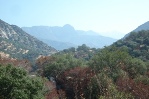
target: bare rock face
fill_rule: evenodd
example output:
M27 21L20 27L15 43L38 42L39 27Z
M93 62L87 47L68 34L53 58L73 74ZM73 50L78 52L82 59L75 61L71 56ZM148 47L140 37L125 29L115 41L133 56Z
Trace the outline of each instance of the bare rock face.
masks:
M1 20L0 21L0 51L10 55L10 57L21 59L25 59L34 60L40 55L50 55L57 52L56 49L53 48L49 46L41 41L40 41L32 36L23 31L22 29L15 25L10 25L7 23Z

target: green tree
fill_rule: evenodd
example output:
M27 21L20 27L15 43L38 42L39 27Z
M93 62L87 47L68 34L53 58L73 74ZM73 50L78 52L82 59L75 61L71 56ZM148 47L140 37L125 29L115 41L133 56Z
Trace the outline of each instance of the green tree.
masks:
M115 79L119 76L120 76L121 73L121 69L123 65L127 63L127 61L131 59L131 56L124 50L126 49L120 49L113 47L111 48L105 48L101 50L98 54L94 56L92 60L90 61L89 66L94 69L97 73L102 72L104 72L110 76L114 79Z
M131 59L131 60L127 62L127 70L130 76L133 78L138 75L143 75L147 72L147 68L146 64L140 59L135 58Z
M15 67L10 65L4 66L0 65L0 98L5 99L43 99L44 97L43 87L43 83L41 79L38 77L34 77L28 76L26 71L21 68Z
M83 44L80 46L78 46L77 51L79 51L83 50L84 52L88 52L90 48L87 46L85 45L87 44Z
M51 76L55 77L59 75L66 70L72 68L79 66L83 66L83 62L80 60L75 58L70 54L62 54L58 55L50 56L54 59L53 60L49 61L43 66L44 68L43 67L44 74L46 77Z

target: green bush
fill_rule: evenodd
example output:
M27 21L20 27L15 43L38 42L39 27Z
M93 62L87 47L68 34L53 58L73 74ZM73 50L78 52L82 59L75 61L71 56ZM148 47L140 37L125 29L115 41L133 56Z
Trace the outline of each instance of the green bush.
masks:
M42 80L38 77L32 77L28 76L26 71L21 68L15 67L10 65L4 66L0 65L0 97L2 97L4 99L42 99L44 98L43 87L44 86Z

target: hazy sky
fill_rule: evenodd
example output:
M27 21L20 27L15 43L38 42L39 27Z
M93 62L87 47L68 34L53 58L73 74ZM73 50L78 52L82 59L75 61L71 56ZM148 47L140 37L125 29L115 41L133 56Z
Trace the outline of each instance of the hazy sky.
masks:
M117 37L122 34L120 33L126 34L145 22L149 21L149 12L148 14L149 6L149 0L0 0L0 18L10 24L14 24L20 26L20 27L27 26L37 26L41 25L48 26L62 26L66 24L68 24L72 25L75 29L80 30L92 30L101 33L108 33L102 35L107 35L119 38Z

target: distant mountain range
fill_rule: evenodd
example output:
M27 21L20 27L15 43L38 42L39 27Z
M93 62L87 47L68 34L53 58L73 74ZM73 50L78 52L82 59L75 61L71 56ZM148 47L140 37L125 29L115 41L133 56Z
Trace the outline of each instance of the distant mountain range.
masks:
M71 25L67 24L62 27L56 26L51 27L47 26L40 26L26 27L22 27L22 29L31 35L46 43L51 46L59 50L61 50L66 49L71 47L75 47L79 45L85 44L90 47L101 48L105 46L107 46L111 44L116 41L118 40L108 37L102 36L97 33L93 31L87 31L79 30L75 30Z
M99 34L93 31L90 31L76 30L70 25L69 24L65 25L62 27L54 26L56 27L43 26L23 27L22 28L22 29L15 25L11 25L1 20L0 21L0 53L4 54L13 58L24 59L34 60L35 59L39 56L42 55L50 55L57 52L57 50L55 49L61 50L66 49L72 47L76 47L79 45L85 44L90 47L92 47L101 48L101 47L110 45L115 42L116 42L116 39L111 38L99 35ZM149 21L141 25L131 32L137 32L143 30L149 30ZM128 33L124 38L124 39L130 35L130 33ZM133 37L132 34L131 37ZM147 40L149 39L147 38L146 38Z
M22 29L15 25L10 25L7 23L1 20L0 21L0 52L3 53L7 54L7 56L9 56L13 58L24 59L34 60L35 59L40 55L50 55L57 52L57 50L51 47L50 47L46 44L41 41L40 41L34 37L23 31Z

